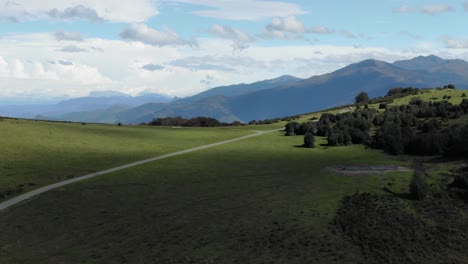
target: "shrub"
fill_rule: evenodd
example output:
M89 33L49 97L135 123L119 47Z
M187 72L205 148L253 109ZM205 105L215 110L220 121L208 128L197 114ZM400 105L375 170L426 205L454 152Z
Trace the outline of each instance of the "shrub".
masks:
M358 104L368 104L369 102L369 97L367 93L365 92L360 92L355 98L355 103Z
M382 103L380 104L379 105L379 109L387 109L387 103Z
M304 136L304 145L302 145L306 148L315 148L315 138L313 134L309 132Z
M420 171L415 171L414 175L413 173L413 178L410 183L409 187L410 191L410 194L414 199L419 200L423 200L427 197L429 190L427 183L425 182L423 173Z

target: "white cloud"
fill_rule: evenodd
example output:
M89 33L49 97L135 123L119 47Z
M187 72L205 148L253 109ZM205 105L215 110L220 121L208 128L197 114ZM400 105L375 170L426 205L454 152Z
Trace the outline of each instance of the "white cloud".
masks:
M79 42L84 40L79 32L70 32L58 31L52 34L54 36L56 40L61 41L75 41Z
M447 48L452 49L468 49L468 40L466 39L457 39L455 38L445 37L443 40Z
M69 45L67 46L66 46L58 50L58 51L65 52L73 52L71 53L78 52L87 52L87 50L85 49L83 49L75 45Z
M421 12L430 15L436 15L447 12L452 11L452 8L448 5L441 4L437 4L435 5L431 5L425 6L421 8Z
M154 71L156 71L163 70L165 67L161 65L155 64L150 64L152 63L144 65L141 68L145 70L153 72Z
M205 6L209 9L194 11L193 13L199 16L233 20L260 20L273 17L284 17L298 15L307 13L306 11L302 10L300 6L296 4L280 1L243 0L225 0L221 1L203 0L170 0L174 2Z
M120 1L117 3L113 0L50 0L46 1L30 0L23 0L19 1L11 0L1 0L0 19L19 22L24 21L51 20L60 20L83 19L94 21L98 21L103 20L115 22L125 22L134 23L146 21L151 17L158 14L158 1L154 0L144 0Z
M278 18L274 18L270 24L266 27L268 31L279 31L295 33L304 33L306 30L302 22L298 21L294 16L289 16L291 17Z
M189 41L185 40L175 32L171 30L167 27L164 27L164 31L159 31L155 29L149 27L145 24L134 24L126 28L120 33L120 37L124 39L136 41L155 46L164 46L168 45L177 46L183 46L187 45L192 46L196 46L196 43L193 41Z
M237 29L227 26L214 25L210 30L210 33L214 34L223 38L232 40L233 42L233 49L236 50L240 50L244 49L248 47L248 43L252 42L254 39L247 33Z
M267 25L263 34L264 38L292 39L296 39L305 37L302 35L311 33L314 34L330 34L335 32L334 30L324 26L315 26L307 28L301 21L297 20L293 15L289 17L284 17L274 18L271 23Z
M49 33L35 34L11 35L6 38L0 38L0 96L11 94L27 94L38 93L52 95L83 96L94 90L114 90L129 93L134 95L146 90L179 96L185 96L204 91L209 87L234 84L243 82L247 83L289 74L304 78L329 72L358 61L370 58L391 61L410 58L423 54L443 54L446 58L455 57L468 60L468 54L465 49L442 48L436 44L428 45L422 43L409 47L407 51L401 51L369 46L342 46L309 44L290 46L260 46L254 42L250 43L250 47L240 52L232 52L232 40L220 38L199 38L199 48L195 49L188 46L157 46L136 42L95 38L85 38L78 46L90 52L61 52L57 50L63 46ZM104 51L94 51L91 47ZM214 76L213 81L206 76Z
M103 21L104 19L100 17L96 11L94 9L86 7L82 5L77 5L75 6L66 8L62 11L56 8L52 9L46 13L52 18L56 20L78 20L80 19L92 21L94 22Z
M393 9L393 13L412 13L417 12L429 15L438 15L443 13L452 11L453 9L451 6L443 4L432 4L434 5L429 5L418 8L411 7L406 5L402 5Z

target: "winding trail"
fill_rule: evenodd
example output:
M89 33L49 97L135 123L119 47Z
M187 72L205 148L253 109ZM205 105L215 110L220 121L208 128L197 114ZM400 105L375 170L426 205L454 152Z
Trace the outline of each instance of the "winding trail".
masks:
M264 131L252 131L256 133L232 139L214 143L193 148L159 156L144 160L135 162L105 170L63 181L52 184L38 188L26 193L20 195L8 200L0 203L0 212L10 207L30 199L43 193L60 187L81 181L93 178L99 176L111 173L125 169L137 166L159 160L192 152L193 152L213 147L238 141L254 137L273 132L283 130L279 128L274 130Z

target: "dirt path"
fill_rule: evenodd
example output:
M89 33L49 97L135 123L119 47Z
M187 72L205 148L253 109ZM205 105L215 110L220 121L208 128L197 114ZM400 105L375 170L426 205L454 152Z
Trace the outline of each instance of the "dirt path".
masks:
M171 157L188 153L205 149L238 141L253 137L259 136L264 134L282 130L282 129L278 129L266 131L258 131L254 134L249 135L236 138L219 142L201 146L168 154L124 165L116 167L106 170L86 175L63 181L42 187L20 195L13 198L4 202L0 203L0 211L7 209L7 208L20 203L48 191L67 185L77 182L93 178L99 176L111 173L136 166L159 160Z

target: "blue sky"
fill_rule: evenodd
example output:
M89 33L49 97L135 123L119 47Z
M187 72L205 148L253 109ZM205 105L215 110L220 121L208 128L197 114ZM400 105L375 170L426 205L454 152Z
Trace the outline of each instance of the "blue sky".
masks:
M322 1L204 0L137 0L131 1L95 0L0 0L0 97L35 96L41 97L82 96L96 90L115 90L133 94L149 91L180 96L187 96L217 86L245 82L251 82L288 74L304 78L332 71L351 63L370 58L391 62L416 56L433 54L446 58L458 58L468 60L468 32L464 28L468 21L468 1L400 1L396 0L378 1L361 0L351 1Z

